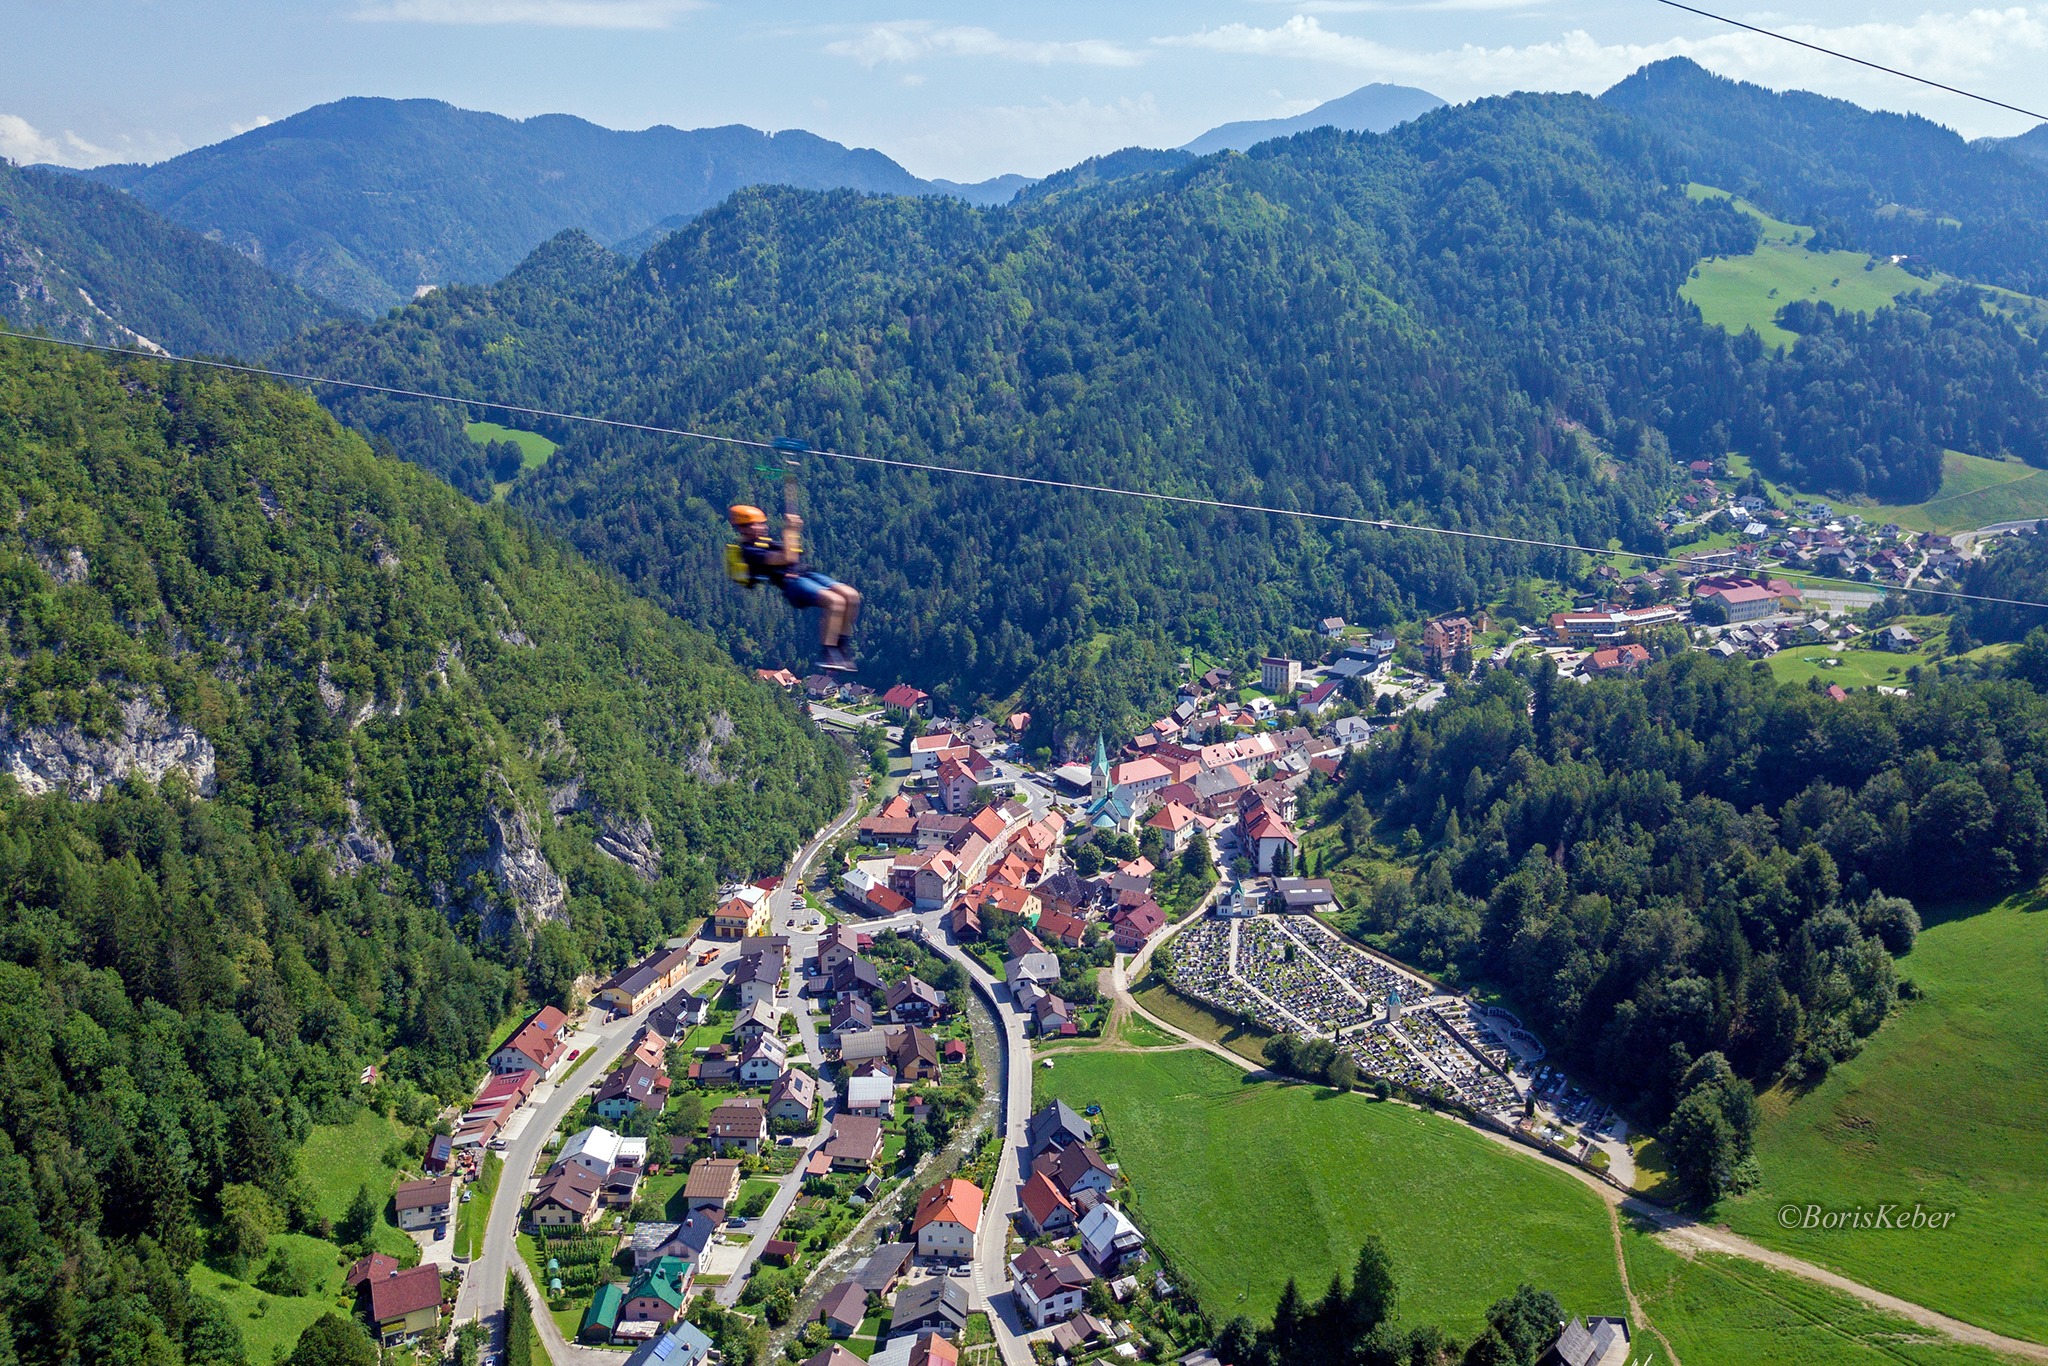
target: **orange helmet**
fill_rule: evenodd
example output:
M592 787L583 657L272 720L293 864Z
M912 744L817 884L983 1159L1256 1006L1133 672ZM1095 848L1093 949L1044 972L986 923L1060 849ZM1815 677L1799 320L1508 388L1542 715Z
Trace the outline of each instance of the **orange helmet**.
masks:
M767 520L766 515L760 508L750 505L741 504L730 506L728 513L729 521L736 528L743 528L757 524L764 524Z

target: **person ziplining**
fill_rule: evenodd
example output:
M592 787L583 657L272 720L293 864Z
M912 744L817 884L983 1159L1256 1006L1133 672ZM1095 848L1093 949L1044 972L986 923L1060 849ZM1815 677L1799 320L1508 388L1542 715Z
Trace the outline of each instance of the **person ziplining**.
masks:
M752 587L766 582L780 589L786 601L799 610L820 610L818 667L829 671L851 672L857 667L851 653L852 633L863 600L857 590L828 576L803 560L801 535L803 520L796 510L795 453L804 449L801 443L786 440L774 443L785 457L784 507L780 537L771 535L765 511L748 503L731 505L727 515L738 540L727 547L727 571L734 580Z

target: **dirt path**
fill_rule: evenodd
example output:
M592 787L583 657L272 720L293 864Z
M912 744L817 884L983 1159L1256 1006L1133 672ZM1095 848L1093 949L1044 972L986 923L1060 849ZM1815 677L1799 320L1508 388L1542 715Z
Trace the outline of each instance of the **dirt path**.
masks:
M1623 1248L1618 1204L1609 1204L1608 1209L1613 1243L1619 1272L1632 1323L1639 1329L1649 1331L1662 1346L1671 1366L1682 1366L1680 1359L1668 1339L1649 1317L1639 1302L1630 1279Z
M1625 1193L1574 1165L1552 1161L1505 1135L1477 1125L1467 1127L1527 1159L1564 1171L1600 1195L1611 1211L1617 1260L1631 1311L1671 1351L1662 1334L1642 1313L1629 1286L1620 1240L1619 1214L1623 1210L1656 1226L1658 1240L1687 1256L1704 1250L1749 1260L1816 1282L1939 1333L1948 1339L2026 1360L2048 1363L2048 1345L2016 1339L1963 1321L1849 1279L1820 1266L1768 1248L1719 1226L1710 1226ZM1141 974L1153 948L1186 923L1186 919L1146 946L1127 968L1120 956L1111 974L1112 989L1119 1004L1173 1036L1225 1060L1249 1074L1262 1079L1290 1080L1150 1013L1130 992L1129 980Z

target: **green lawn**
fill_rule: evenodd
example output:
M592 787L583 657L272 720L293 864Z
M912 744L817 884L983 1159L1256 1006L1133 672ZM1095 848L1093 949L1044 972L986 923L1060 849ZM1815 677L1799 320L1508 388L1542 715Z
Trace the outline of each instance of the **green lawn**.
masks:
M1932 665L1940 656L1947 623L1944 618L1903 617L1896 619L1922 638L1922 648L1913 652L1889 652L1858 642L1836 653L1824 645L1796 645L1772 655L1767 662L1775 679L1803 684L1809 677L1819 677L1824 684L1837 684L1847 689L1875 686L1904 686L1908 670L1915 665Z
M1405 1320L1436 1323L1464 1338L1482 1328L1485 1307L1523 1280L1550 1289L1571 1313L1621 1313L1625 1309L1606 1213L1599 1197L1562 1172L1516 1154L1441 1116L1312 1087L1249 1081L1232 1066L1202 1052L1182 1051L1072 1053L1038 1077L1040 1087L1078 1107L1100 1103L1141 1219L1218 1322L1239 1312L1265 1320L1290 1274L1314 1297L1338 1269L1348 1270L1366 1233L1381 1235L1394 1255Z
M343 1125L315 1125L301 1151L301 1166L315 1194L318 1213L331 1221L340 1222L357 1190L366 1184L382 1207L398 1184L398 1173L384 1164L384 1153L404 1136L403 1126L387 1116L365 1110ZM408 1264L417 1261L416 1246L410 1237L391 1223L387 1213L376 1228L376 1249L399 1256Z
M1696 266L1679 293L1700 308L1704 321L1734 333L1753 327L1770 347L1790 347L1797 337L1774 321L1779 310L1796 299L1827 300L1836 310L1868 313L1892 304L1901 295L1929 290L1935 285L1888 263L1876 262L1866 254L1844 251L1810 252L1802 244L1812 236L1812 229L1774 219L1746 201L1711 187L1694 184L1686 188L1694 199L1725 198L1758 219L1765 229L1757 250L1742 257L1709 258Z
M195 1263L188 1274L192 1288L222 1301L240 1331L250 1363L264 1364L291 1351L303 1330L327 1311L349 1313L337 1248L331 1244L308 1236L284 1234L270 1239L271 1249L285 1251L299 1266L319 1269L320 1281L313 1293L303 1296L275 1296L225 1275L202 1263Z
M1848 1296L1750 1261L1714 1254L1685 1258L1631 1228L1623 1233L1632 1289L1643 1309L1686 1366L1867 1366L1903 1362L1919 1366L1992 1366L2002 1359L1989 1352L1944 1341L1912 1322L1883 1313ZM1653 1334L1638 1331L1631 1345L1631 1361L1669 1362Z
M1134 993L1134 998L1152 1014L1198 1038L1217 1043L1255 1062L1264 1063L1263 1047L1271 1033L1255 1023L1240 1023L1226 1018L1174 991L1154 975Z
M1933 925L1899 966L1922 992L1813 1092L1794 1098L1776 1090L1765 1097L1766 1122L1757 1142L1763 1187L1717 1211L1735 1230L1891 1293L2008 1334L2048 1342L2048 1143L2043 1134L2048 1099L2048 901L2038 894ZM1948 1230L1809 1232L1779 1229L1778 1210L1785 1205L1872 1206L1887 1202L1956 1212Z
M519 447L522 453L524 469L531 470L544 464L557 448L557 443L539 433L508 427L494 422L470 422L465 425L465 433L473 443L482 446L494 441L510 441Z

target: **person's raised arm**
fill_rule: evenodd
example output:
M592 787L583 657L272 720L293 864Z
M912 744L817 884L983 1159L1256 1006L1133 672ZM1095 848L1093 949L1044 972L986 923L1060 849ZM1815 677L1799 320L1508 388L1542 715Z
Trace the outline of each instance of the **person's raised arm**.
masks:
M801 538L802 519L797 513L790 512L785 514L783 521L782 539L784 552L789 558L789 563L795 563L802 553Z

